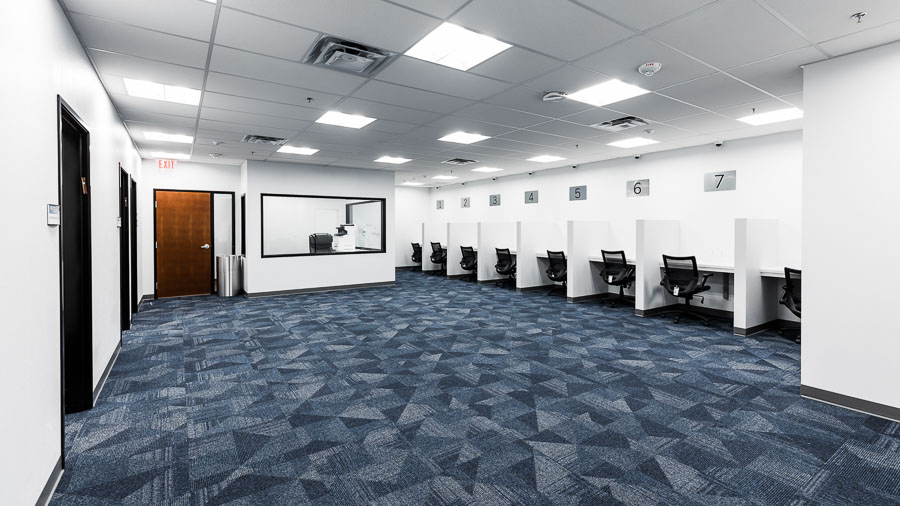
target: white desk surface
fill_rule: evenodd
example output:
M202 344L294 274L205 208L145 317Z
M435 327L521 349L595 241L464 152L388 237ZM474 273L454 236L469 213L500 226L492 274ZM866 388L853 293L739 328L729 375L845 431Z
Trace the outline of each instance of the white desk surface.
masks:
M760 269L760 273L762 277L777 278L784 279L784 267L765 267Z
M542 259L548 259L548 256L546 252L540 252L536 254L536 257ZM568 255L564 252L565 256L566 254L566 258L568 261Z
M510 250L510 254L512 255L516 255L516 250ZM475 248L476 253L478 250L478 248Z
M605 260L601 257L593 256L589 256L588 259L590 262L594 262L603 263L604 261ZM630 259L626 258L626 262L627 264L632 266L636 265L636 260L634 259Z
M709 264L705 264L697 263L698 271L703 272L721 273L734 274L734 265ZM664 263L660 261L660 268L664 268Z

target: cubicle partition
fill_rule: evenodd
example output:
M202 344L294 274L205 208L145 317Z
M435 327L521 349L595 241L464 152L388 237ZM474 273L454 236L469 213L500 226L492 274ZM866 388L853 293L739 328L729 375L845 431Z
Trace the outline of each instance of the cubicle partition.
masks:
M656 310L677 302L675 298L668 295L660 285L662 277L660 262L663 254L678 254L680 250L680 222L672 220L637 220L636 227L636 253L635 314L642 316L651 314Z
M446 223L423 223L423 248L422 271L437 271L441 269L440 265L432 263L430 259L432 252L431 242L440 242L445 248L447 245L447 233L448 227Z
M602 268L602 263L590 261L591 257L597 258L601 256L601 250L610 247L610 227L607 221L568 221L567 226L567 264L568 275L567 298L571 303L596 297L607 291L607 286L600 277L599 273Z
M478 237L478 223L449 223L447 226L447 240L445 245L448 249L447 258L447 276L457 276L457 277L469 274L469 272L464 270L460 265L462 257L460 246L470 246L479 250Z
M547 250L565 251L567 243L565 227L563 223L551 222L531 222L519 221L517 225L518 244L516 248L517 254L517 290L524 291L537 288L548 287L554 284L545 273L548 266L546 255Z
M478 227L478 282L485 282L504 278L496 272L495 266L497 262L496 248L503 248L510 249L513 254L517 254L518 235L517 224L513 222L479 222Z

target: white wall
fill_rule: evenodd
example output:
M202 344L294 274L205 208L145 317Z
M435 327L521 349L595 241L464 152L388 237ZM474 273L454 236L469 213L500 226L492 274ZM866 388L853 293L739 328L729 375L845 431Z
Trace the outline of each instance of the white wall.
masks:
M411 261L412 251L411 243L423 243L422 229L423 217L426 213L426 209L429 204L429 191L424 189L400 186L395 189L396 224L395 229L395 265L399 267L419 265ZM423 244L423 257L430 255L430 245L427 249Z
M0 185L0 212L3 237L10 239L0 253L5 270L5 289L0 294L3 352L0 356L0 397L4 406L0 414L0 504L34 504L60 455L60 407L59 228L46 226L46 204L58 203L57 94L61 95L82 119L91 133L93 312L93 351L94 385L98 382L120 338L118 295L119 291L118 194L118 162L139 179L140 159L57 2L50 0L35 0L4 5L5 22L0 33L0 47L4 47L4 79L0 80L0 98L4 184Z
M900 144L896 120L900 115L896 84L900 78L900 42L807 66L804 79L805 107L803 205L803 336L801 384L877 403L900 408L900 323L894 316L898 299L900 234L900 208L896 194L900 184ZM849 279L854 281L844 290L837 288Z
M154 291L155 268L154 261L154 190L187 190L235 192L235 251L239 253L241 241L240 215L241 177L241 166L178 161L174 170L159 169L157 160L142 160L142 179L138 189L138 215L140 242L141 273L143 294L153 297Z
M393 172L359 169L350 169L286 163L248 161L246 165L247 195L247 257L245 263L246 291L251 294L290 290L297 290L394 281L395 243L392 234L394 227L394 176ZM260 230L260 193L386 198L386 229L388 233L385 253L269 258L261 259Z

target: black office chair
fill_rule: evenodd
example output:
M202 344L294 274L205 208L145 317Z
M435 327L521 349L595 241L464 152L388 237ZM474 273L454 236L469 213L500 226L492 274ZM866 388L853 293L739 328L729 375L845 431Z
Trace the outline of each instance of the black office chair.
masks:
M499 287L510 282L515 286L516 272L516 260L508 248L496 248L497 262L495 266L497 273L503 276L507 276L506 279L497 280L496 286Z
M673 322L677 324L683 315L703 321L708 326L710 321L706 317L691 310L690 303L694 295L707 291L711 288L706 284L707 280L712 274L708 273L700 275L698 271L696 258L692 256L682 257L663 255L664 267L664 275L660 285L664 287L668 293L676 297L685 299L685 307L676 311L669 311L662 314L677 314Z
M411 259L414 263L422 263L422 246L418 243L411 243L413 252Z
M604 281L609 285L619 287L619 297L613 300L612 304L613 308L618 303L626 301L624 293L625 288L629 288L635 282L635 268L628 265L626 259L624 251L613 251L601 250L603 259L603 268L600 274Z
M322 233L309 234L309 251L313 254L317 254L330 253L332 250L333 238L332 234Z
M444 273L446 270L446 249L438 242L431 242L433 252L430 257L432 263L440 265L441 267L439 272Z
M551 280L557 283L561 282L561 285L557 284L547 293L550 295L557 290L562 289L564 293L566 292L567 280L567 264L564 252L560 251L548 251L547 252L549 263L546 273Z
M783 305L793 314L797 317L801 319L801 270L784 267L785 277L784 293L779 303ZM799 333L795 339L798 344L801 340ZM781 336L784 332L783 328L778 331Z
M470 278L473 281L477 281L477 256L473 247L460 246L462 257L460 263L460 267L464 270L469 272Z

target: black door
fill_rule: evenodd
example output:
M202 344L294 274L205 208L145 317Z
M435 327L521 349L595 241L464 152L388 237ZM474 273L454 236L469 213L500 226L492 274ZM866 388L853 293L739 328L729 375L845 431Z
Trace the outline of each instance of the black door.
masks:
M137 186L135 181L131 180L129 209L130 208L131 255L130 261L131 265L131 309L132 313L136 313L140 302L138 291L137 244Z
M129 175L120 165L119 200L119 209L120 269L120 317L121 331L129 330L131 325L131 311L130 268L129 223L130 217L128 197L129 193Z
M59 102L59 146L61 223L60 230L61 330L63 412L70 413L92 408L92 336L91 229L89 132L60 97Z

